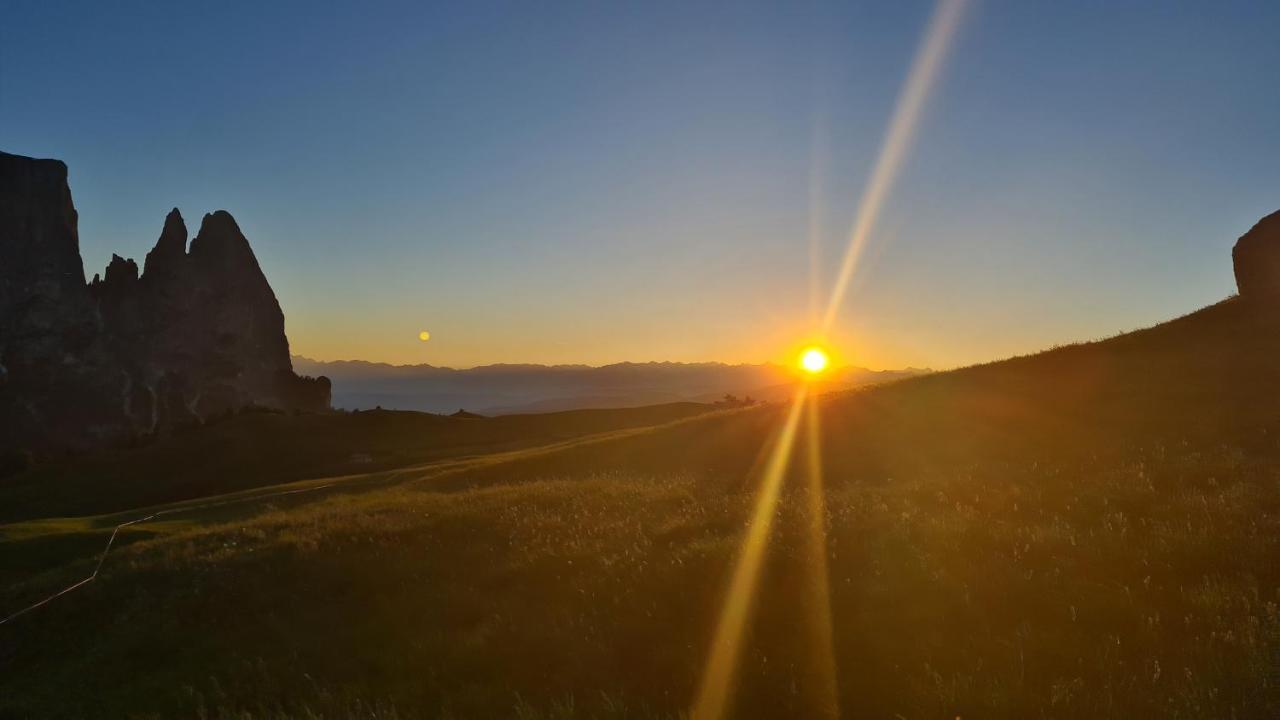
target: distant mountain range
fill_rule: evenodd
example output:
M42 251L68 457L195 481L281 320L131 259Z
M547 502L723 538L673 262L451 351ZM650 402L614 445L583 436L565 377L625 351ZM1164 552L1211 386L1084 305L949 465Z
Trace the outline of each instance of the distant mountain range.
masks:
M631 407L681 401L713 402L728 394L768 401L788 398L800 378L797 370L776 364L675 363L671 362L621 363L603 366L565 365L498 364L465 369L420 365L395 365L354 360L325 362L293 355L293 368L298 374L328 377L332 383L333 406L348 409L385 408L447 413L462 409L487 415L546 412L586 408ZM823 389L838 390L894 380L930 372L913 368L891 371L874 371L854 366L828 370L823 379Z

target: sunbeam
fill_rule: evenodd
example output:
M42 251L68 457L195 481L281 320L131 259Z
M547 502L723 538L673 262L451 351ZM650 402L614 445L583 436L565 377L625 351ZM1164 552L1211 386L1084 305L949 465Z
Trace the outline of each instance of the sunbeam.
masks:
M826 172L825 164L829 151L827 126L825 116L820 114L815 118L811 141L810 160L808 225L809 275L809 322L811 327L817 327L823 310L821 296L822 292L821 281L822 240L825 230L824 221L826 209L824 180Z
M827 555L825 490L822 469L819 402L815 396L807 402L806 442L806 508L809 524L806 536L806 552L808 561L805 570L808 576L808 599L812 603L808 616L810 641L817 692L813 707L816 718L839 718L839 702Z
M808 406L807 487L809 593L813 604L809 629L820 693L815 706L820 717L839 717L837 672L834 654L826 549L825 510L818 414L815 403L807 401L808 387L801 385L764 470L759 493L719 617L699 692L691 713L692 720L717 720L724 715L735 676L744 630L751 611L777 505L801 417ZM856 218L821 320L821 335L826 336L835 320L860 257L900 168L926 100L935 81L967 0L939 0L895 107L870 180L858 204ZM821 181L816 160L811 168L809 245L810 259L810 309L816 315L817 300L821 194ZM801 362L808 371L818 372L816 354L812 362Z
M837 316L862 251L875 225L886 198L893 185L913 135L923 107L941 67L946 52L962 15L967 0L940 0L930 21L924 40L917 53L902 91L898 99L869 182L859 202L855 219L831 292L821 326L824 333L829 331Z
M751 519L720 614L698 696L691 713L691 720L715 720L723 716L734 677L743 633L757 589L758 579L774 517L783 479L787 470L798 425L807 400L808 388L802 385L796 395L764 470Z

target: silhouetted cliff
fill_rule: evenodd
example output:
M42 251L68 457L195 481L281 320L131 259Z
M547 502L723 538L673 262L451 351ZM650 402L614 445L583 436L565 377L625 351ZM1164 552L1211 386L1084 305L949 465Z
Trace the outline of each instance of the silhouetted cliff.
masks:
M156 247L148 253L141 275L134 260L114 256L103 274L86 286L78 244L77 220L63 163L0 153L0 429L0 446L88 447L133 434L153 432L252 405L305 410L328 409L330 392L328 379L300 378L292 372L282 311L247 241L230 214L222 210L205 216L188 253L186 226L176 208L168 215Z

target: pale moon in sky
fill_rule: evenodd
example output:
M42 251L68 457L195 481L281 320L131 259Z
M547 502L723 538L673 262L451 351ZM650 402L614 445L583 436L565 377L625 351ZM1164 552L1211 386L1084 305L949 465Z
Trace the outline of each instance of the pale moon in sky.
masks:
M430 334L427 330L422 330L418 335L419 339L424 342L430 339Z

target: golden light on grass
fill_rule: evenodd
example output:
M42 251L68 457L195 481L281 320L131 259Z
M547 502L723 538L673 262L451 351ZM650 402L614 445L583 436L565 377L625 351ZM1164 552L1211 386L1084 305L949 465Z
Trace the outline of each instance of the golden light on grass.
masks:
M429 332L423 329L418 335L419 340L424 342L429 340L431 336Z
M824 371L829 366L829 356L821 347L813 346L804 350L801 355L799 362L801 369L810 374L815 375Z
M813 712L815 717L839 718L839 698L831 603L826 525L827 512L822 467L819 400L815 397L807 402L806 487L808 526L806 536L806 573L808 584L808 614L809 648L812 653L812 672L815 689Z
M713 638L712 645L697 698L690 716L692 720L715 720L724 716L737 668L737 662L745 628L757 590L759 576L775 514L783 480L787 470L796 433L805 403L807 390L802 387L793 401L785 421L763 471L760 487L748 529L739 554Z

